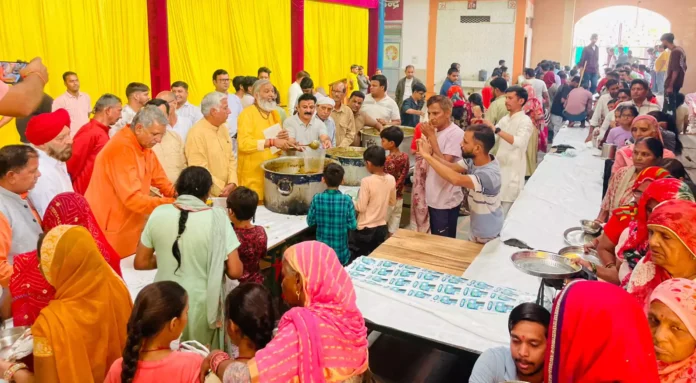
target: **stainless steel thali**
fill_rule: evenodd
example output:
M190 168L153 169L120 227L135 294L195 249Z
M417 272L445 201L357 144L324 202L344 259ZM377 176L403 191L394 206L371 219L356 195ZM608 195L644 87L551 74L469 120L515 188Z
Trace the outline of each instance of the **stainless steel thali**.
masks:
M526 250L517 252L512 255L511 259L516 268L527 274L548 279L564 279L573 277L582 270L581 266L573 263L570 259L557 254L541 251L530 251Z
M586 234L581 227L571 227L564 232L564 239L567 244L571 246L582 246L593 241L597 237L590 234Z

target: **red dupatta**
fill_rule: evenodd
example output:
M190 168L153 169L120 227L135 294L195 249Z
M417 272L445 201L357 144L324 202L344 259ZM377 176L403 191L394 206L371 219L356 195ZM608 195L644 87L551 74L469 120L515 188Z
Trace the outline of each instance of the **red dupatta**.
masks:
M39 270L39 260L36 251L14 256L13 271L9 286L12 296L12 309L14 326L32 325L41 311L55 296L55 288L47 282ZM95 241L100 252L112 269L121 277L120 258L108 242L98 225L87 202L84 197L76 193L69 192L57 195L49 204L43 219L43 229L45 233L60 225L77 225L86 228Z
M621 288L605 282L576 280L567 285L554 304L548 338L550 342L546 350L545 383L568 383L583 382L659 383L656 359L650 329L645 315L639 304L634 300Z

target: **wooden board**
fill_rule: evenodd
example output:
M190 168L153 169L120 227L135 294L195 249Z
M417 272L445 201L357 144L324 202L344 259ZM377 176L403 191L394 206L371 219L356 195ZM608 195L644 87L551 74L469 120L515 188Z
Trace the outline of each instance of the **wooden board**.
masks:
M376 249L370 256L380 258L446 273L460 277L481 251L483 245L468 241L420 233L408 230L400 229L395 234Z

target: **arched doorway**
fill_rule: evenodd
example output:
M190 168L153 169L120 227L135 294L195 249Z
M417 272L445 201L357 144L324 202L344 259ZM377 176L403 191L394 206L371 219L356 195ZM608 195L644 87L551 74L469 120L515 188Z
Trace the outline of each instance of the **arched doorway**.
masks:
M573 62L579 61L582 48L589 44L590 37L594 32L599 35L598 47L602 48L622 46L633 51L633 57L647 57L647 49L659 44L659 40L661 35L670 31L671 25L669 20L657 12L634 6L612 6L596 10L586 15L576 22L574 29L573 42L574 49ZM602 67L606 61L606 49L600 49L599 63ZM648 64L647 60L643 63Z

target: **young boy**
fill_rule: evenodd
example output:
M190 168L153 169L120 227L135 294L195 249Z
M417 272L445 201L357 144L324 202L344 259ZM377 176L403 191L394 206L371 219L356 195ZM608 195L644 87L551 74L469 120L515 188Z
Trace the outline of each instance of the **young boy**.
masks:
M364 160L368 171L371 175L362 179L358 199L355 203L355 208L358 213L357 230L352 233L349 244L351 255L351 261L360 256L367 256L386 240L388 232L386 219L388 208L396 205L396 190L394 177L384 172L386 158L384 149L377 146L371 146L364 153Z
M390 235L394 234L399 228L401 219L403 204L403 193L404 183L408 175L409 167L409 159L406 153L400 152L399 147L404 137L403 131L394 125L381 131L380 135L382 148L389 152L384 165L384 171L395 178L396 198L396 206L388 208L387 219L387 224Z
M355 209L351 197L342 193L338 190L343 180L344 170L339 164L330 164L324 169L323 181L327 186L327 190L314 196L307 216L307 226L317 226L316 237L317 241L325 243L335 251L341 263L346 266L350 260L350 252L348 246L348 233L357 228Z
M410 97L403 102L400 110L401 120L401 124L404 126L415 127L420 121L420 117L424 115L423 107L425 102L424 100L426 91L425 86L419 83L412 84L412 93Z
M267 254L267 236L263 226L254 226L251 221L255 214L259 200L258 194L254 191L245 187L241 186L235 189L227 198L226 202L229 216L238 239L240 243L238 250L239 257L243 264L243 273L239 280L240 283L248 282L263 283L264 279L260 271L259 261Z

